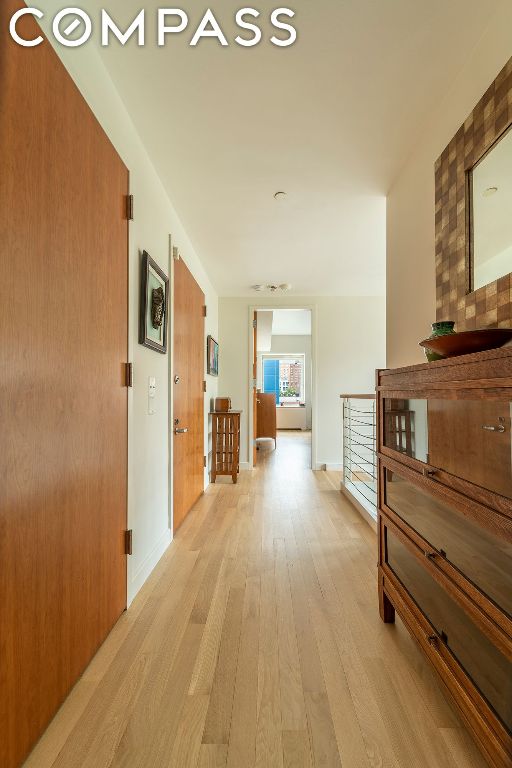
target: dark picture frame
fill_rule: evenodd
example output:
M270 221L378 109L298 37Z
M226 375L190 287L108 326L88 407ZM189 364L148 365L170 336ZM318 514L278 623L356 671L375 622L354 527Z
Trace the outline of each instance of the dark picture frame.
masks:
M211 335L208 335L207 340L207 374L214 376L218 376L219 372L219 345Z
M169 278L147 252L143 251L141 263L140 298L139 333L139 343L161 354L167 354L169 291Z

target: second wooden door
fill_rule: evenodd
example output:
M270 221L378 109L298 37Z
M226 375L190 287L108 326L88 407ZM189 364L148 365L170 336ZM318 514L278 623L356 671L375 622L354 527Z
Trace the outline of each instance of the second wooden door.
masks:
M204 490L204 370L205 356L204 323L204 295L183 260L179 258L174 265L174 346L173 371L174 381L172 385L174 394L173 483L173 526L176 531Z

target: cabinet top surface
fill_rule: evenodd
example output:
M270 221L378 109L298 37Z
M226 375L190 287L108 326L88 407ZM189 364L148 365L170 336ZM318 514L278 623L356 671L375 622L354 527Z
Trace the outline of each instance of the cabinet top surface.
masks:
M214 415L218 416L223 415L221 416L232 415L239 415L243 413L243 411L239 410L229 410L225 411L211 411L210 410L209 415L215 416Z
M461 376L466 376L465 372L457 370L462 368L473 369L485 374L487 378L512 377L512 344L502 348L444 359L429 363L424 363L392 369L382 369L378 371L379 380L399 374L412 374L423 373L427 374L426 378L437 378L440 374L445 378L449 376L456 380Z

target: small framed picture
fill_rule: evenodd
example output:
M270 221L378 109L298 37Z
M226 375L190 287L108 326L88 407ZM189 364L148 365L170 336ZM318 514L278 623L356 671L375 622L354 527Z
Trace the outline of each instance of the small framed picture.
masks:
M139 336L139 343L164 355L167 351L169 284L169 279L145 250L142 255L141 276L140 311Z
M210 334L207 338L207 373L213 376L218 376L219 369L218 365L219 351L219 345Z

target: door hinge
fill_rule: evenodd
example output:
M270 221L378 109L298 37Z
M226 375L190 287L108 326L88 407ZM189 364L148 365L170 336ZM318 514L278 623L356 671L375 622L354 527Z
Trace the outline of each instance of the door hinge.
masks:
M255 330L257 327L257 321L255 318L252 322L252 326Z
M125 386L128 387L133 387L133 363L129 362L125 364Z
M206 393L207 391L207 382L205 381L203 381L203 392Z
M207 306L205 305L204 304L202 309L203 315L203 317L207 318Z
M133 533L132 529L130 529L125 531L125 554L128 555L132 555L133 553Z
M207 465L207 457L205 454L204 459L204 466L206 469Z
M127 195L126 200L126 217L128 221L133 221L134 219L134 196L132 195Z

